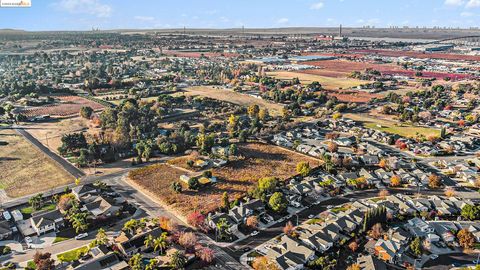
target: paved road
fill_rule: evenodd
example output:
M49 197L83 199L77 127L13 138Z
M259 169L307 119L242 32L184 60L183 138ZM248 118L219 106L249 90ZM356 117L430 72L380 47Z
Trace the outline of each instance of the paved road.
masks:
M76 167L66 160L50 150L46 147L29 133L23 128L15 128L15 131L20 134L31 143L52 159L60 165L68 172L73 176L76 178L82 177L86 174L83 171Z
M454 268L452 267L474 266L473 261L478 259L478 254L474 254L456 253L456 254L441 255L437 259L428 261L424 264L422 269L429 270L446 270Z

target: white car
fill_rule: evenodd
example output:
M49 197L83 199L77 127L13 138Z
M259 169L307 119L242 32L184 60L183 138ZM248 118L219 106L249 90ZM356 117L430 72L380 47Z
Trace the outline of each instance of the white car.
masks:
M434 254L430 255L430 258L434 260L434 259L438 258L438 255L437 254Z
M75 235L75 240L78 240L84 238L88 236L88 233L82 233L80 234L76 236Z
M254 236L258 234L260 232L257 231L253 231L251 234L251 236Z
M332 209L334 207L332 205L328 205L327 208L328 209Z
M26 238L25 236L25 242L28 243L32 243L32 241L31 237L27 236Z
M311 214L307 217L310 219L314 218L314 216L315 215Z

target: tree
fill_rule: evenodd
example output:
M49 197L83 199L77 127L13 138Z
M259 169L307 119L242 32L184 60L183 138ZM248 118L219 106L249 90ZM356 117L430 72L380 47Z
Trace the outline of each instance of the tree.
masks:
M461 208L461 216L466 219L471 220L479 220L480 218L480 206L475 206L467 204Z
M165 231L172 231L175 226L170 218L164 216L160 216L158 219L158 224L161 229Z
M359 264L353 264L349 266L348 265L347 270L361 270L361 268Z
M224 192L222 195L222 208L226 210L228 210L230 206L229 197L227 192Z
M154 258L152 259L150 259L149 264L148 263L145 267L145 270L153 270L157 269L159 263L158 259Z
M100 228L97 233L95 238L93 242L94 242L94 246L101 245L106 245L108 242L108 238L104 229L102 228Z
M123 227L122 230L127 231L132 235L134 235L135 231L138 229L139 225L137 220L135 219L130 219L129 221L125 222Z
M381 168L387 168L388 164L388 161L385 159L381 159L379 162L378 166Z
M275 190L278 184L278 182L277 178L273 177L263 177L258 180L258 186L261 192L264 193L270 194L271 193Z
M303 176L304 177L308 176L310 174L311 170L310 166L308 162L302 162L304 161L297 163L296 168L296 172Z
M57 207L60 211L65 212L67 211L75 205L79 204L78 203L74 194L70 193L68 193L60 196L59 201L58 199Z
M246 221L246 225L251 228L254 229L256 229L258 225L258 220L257 216L253 215L251 216L249 216Z
M413 254L418 257L419 256L422 254L422 246L420 237L416 237L410 244L409 246Z
M441 178L437 175L433 173L429 176L429 184L428 184L431 189L436 189L440 187L441 185Z
M268 109L264 108L261 108L258 114L258 116L261 121L265 121L269 119L270 117Z
M273 210L277 212L283 212L287 207L288 203L283 194L284 193L278 192L276 192L270 197L269 201L269 205L271 208Z
M259 106L255 104L249 106L247 111L250 118L257 118L259 113Z
M88 213L79 212L78 212L71 214L69 217L70 222L71 222L73 228L75 229L76 233L79 233L88 229L87 214Z
M285 226L284 225L283 232L287 235L291 235L293 233L294 229L294 227L292 223L290 222L292 221L288 221Z
M80 109L80 116L86 119L90 119L94 111L91 107L87 106L85 106Z
M401 179L399 175L393 175L390 180L390 185L393 187L397 187L401 185Z
M128 264L132 270L142 270L143 267L142 256L140 253L136 253L129 259Z
M198 241L196 235L192 232L185 232L187 233L182 233L179 238L179 244L188 250L192 248L196 245Z
M51 260L51 254L49 253L42 253L38 251L37 250L34 256L33 261L35 263L36 267L37 270L54 270L55 268L55 262L52 258Z
M356 252L356 249L357 251L359 246L358 243L356 241L352 241L354 242L351 242L348 246L352 252Z
M188 185L189 189L194 190L198 190L200 187L200 183L196 177L191 177L188 181Z
M172 182L171 186L170 186L172 190L176 193L181 193L182 191L182 187L181 183L177 182Z
M334 142L328 142L327 147L327 148L329 152L334 153L338 151L338 145Z
M375 223L377 224L373 225L369 232L368 231L369 236L375 239L379 239L383 234L384 233L382 225L379 223Z
M473 234L467 229L462 229L457 233L457 237L460 245L465 249L471 249L473 246L475 242L475 238Z
M385 198L389 195L389 191L385 189L383 189L379 191L379 198L380 196L383 200Z
M160 250L160 254L162 254L167 246L168 246L167 237L167 233L165 232L164 231L161 235L153 240L152 246L155 252L156 252L158 248Z
M38 210L42 207L43 201L43 194L40 193L40 194L35 195L29 198L29 203L33 209Z
M227 218L220 218L216 225L216 229L218 234L218 237L221 239L226 239L230 233L230 225L226 219Z
M179 251L175 251L175 252L171 254L170 260L171 262L171 266L175 269L183 269L186 263L186 259L185 255L181 252Z
M193 211L195 212L191 212L187 217L187 220L188 224L196 228L202 228L205 224L205 216L199 212L197 211Z
M214 252L212 249L205 247L203 247L196 250L196 256L202 260L203 262L210 263L214 260L215 257Z
M277 270L279 269L277 265L275 263L269 262L267 258L263 256L258 256L260 257L256 257L252 264L252 268L255 270Z
M455 194L455 189L451 187L447 187L449 188L445 189L445 196L450 197L448 198L455 196L456 192Z

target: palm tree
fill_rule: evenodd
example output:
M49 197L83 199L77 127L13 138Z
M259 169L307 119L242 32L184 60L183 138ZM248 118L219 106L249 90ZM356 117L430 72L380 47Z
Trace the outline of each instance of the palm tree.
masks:
M176 269L183 269L186 263L186 258L184 254L179 251L175 251L171 256L171 266Z
M88 229L88 224L86 218L87 218L87 214L86 213L78 212L70 215L70 222L72 223L72 227L75 229L76 233L79 233L80 231L84 231Z
M152 259L148 262L150 263L145 266L145 270L152 270L156 269L159 262L157 259L154 258Z
M102 245L107 244L108 240L107 236L104 229L102 228L100 228L97 233L95 241L96 239L97 244Z
M142 270L143 266L142 261L142 255L137 253L138 254L133 255L128 262L128 263L132 270Z
M148 247L154 246L153 245L154 239L152 235L148 235L145 239L144 241L144 245Z
M160 249L160 253L163 253L164 249L166 248L168 244L167 239L167 234L168 233L164 232L159 237L153 240L153 247L155 252L158 249Z

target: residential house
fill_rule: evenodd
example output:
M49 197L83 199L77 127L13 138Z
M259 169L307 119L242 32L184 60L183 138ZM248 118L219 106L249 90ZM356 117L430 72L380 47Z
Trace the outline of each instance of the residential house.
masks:
M357 263L359 266L361 270L387 270L386 264L378 259L370 255L366 255L368 256L362 256L358 258L357 259Z
M256 212L259 214L263 213L265 209L264 207L264 203L260 200L256 199L243 203L241 201L240 205L236 206L229 210L229 214L228 215L237 223L245 222L246 218L252 215Z
M379 239L376 243L375 246L375 253L378 257L380 259L387 262L394 263L397 261L398 257L402 250L402 246L398 243L394 241L390 240Z
M100 196L99 195L96 199L91 202L84 205L83 204L82 210L89 212L92 215L96 218L101 217L109 217L116 214L121 208L120 206L113 205L104 198Z
M2 240L6 239L12 235L13 231L8 221L7 220L3 220L1 221L0 222L0 240Z
M93 185L89 184L84 184L86 185L80 185L73 188L72 189L72 194L74 194L77 199L77 200L82 201L82 197L86 197L85 196L97 194L97 190L96 189Z
M39 235L47 233L53 231L57 230L64 225L64 220L63 216L59 210L53 210L51 211L35 213L30 219L31 225L34 231Z
M126 237L117 237L120 241L117 243L117 247L121 254L127 257L131 256L142 251L146 250L147 248L144 243L145 239L150 235L155 238L160 236L162 232L162 228L156 227L155 228L139 234L137 234L130 238Z
M315 251L311 249L304 244L295 239L290 237L286 235L283 235L280 240L278 244L269 249L266 256L269 260L275 263L281 269L285 269L291 270L298 269L302 269L305 263L312 260L316 258Z

